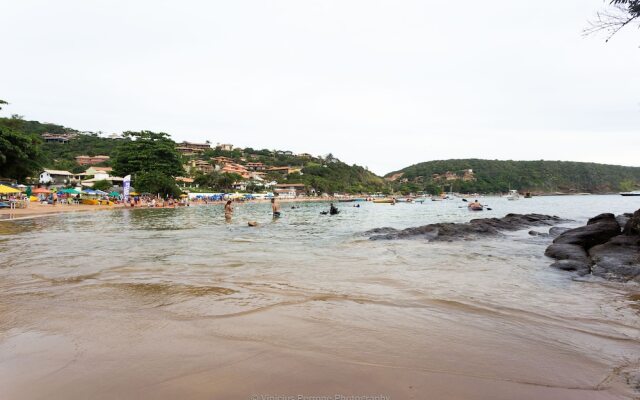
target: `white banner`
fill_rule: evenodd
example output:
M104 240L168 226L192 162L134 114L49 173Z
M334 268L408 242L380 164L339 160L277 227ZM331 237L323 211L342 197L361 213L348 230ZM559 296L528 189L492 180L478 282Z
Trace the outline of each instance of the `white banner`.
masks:
M123 192L124 202L127 203L129 202L130 185L131 181L131 175L128 175L124 177L123 184Z

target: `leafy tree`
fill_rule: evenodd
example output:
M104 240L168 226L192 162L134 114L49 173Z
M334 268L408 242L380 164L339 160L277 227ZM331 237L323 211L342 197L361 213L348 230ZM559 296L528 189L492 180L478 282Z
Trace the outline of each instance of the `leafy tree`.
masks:
M175 150L175 142L171 140L169 135L165 133L157 133L149 131L141 131L139 132L125 132L123 136L127 139L120 142L116 150L113 162L114 174L121 176L143 173L147 174L156 173L166 176L175 177L184 173L179 153Z
M42 162L41 142L37 136L25 133L5 127L0 126L0 176L15 179L21 181L35 173L41 168Z
M234 183L242 180L242 176L238 174L234 173L225 173L221 174L218 180L218 186L220 189L227 190L231 189Z
M96 190L107 191L113 187L112 182L111 182L107 180L100 180L95 182L94 183L92 187L92 188Z
M175 182L174 178L156 171L151 172L141 172L135 175L133 183L137 190L141 192L155 194L160 194L164 196L169 196L178 197L181 193L181 191Z
M194 178L194 183L202 187L217 188L220 176L219 172L214 171L206 174L199 171Z
M8 105L9 103L1 99L0 100L0 105ZM2 110L2 107L0 107L0 110Z

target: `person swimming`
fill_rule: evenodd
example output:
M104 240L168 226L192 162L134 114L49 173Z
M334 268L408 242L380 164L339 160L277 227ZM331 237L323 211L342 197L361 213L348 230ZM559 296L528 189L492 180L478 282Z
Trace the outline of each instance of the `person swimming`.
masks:
M335 207L333 203L331 203L330 206L329 214L332 215L337 215L339 212L339 210Z

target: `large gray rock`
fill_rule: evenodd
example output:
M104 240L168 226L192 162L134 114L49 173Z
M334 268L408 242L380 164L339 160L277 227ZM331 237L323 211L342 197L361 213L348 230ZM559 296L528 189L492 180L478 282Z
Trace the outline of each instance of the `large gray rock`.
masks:
M607 279L620 280L635 280L640 282L640 235L621 235L615 237L606 243L595 246L589 250L589 254L594 264L592 268L593 275L599 276Z
M557 237L563 233L570 230L572 228L562 227L551 227L549 230L549 236L554 237L554 238Z
M546 256L559 260L573 260L583 262L589 264L589 256L586 250L579 245L569 244L560 244L554 243L547 248L545 252Z
M634 215L630 213L623 213L625 214L618 215L616 216L616 220L621 228L622 229L624 228L629 220Z
M573 271L577 272L581 277L590 273L590 268L589 264L582 262L574 260L570 260L560 260L553 263L551 267L560 269L566 271Z
M625 235L640 235L640 209L639 209L631 216L625 225L623 230Z
M578 245L586 249L606 242L613 237L621 234L621 229L614 215L609 213L605 213L597 216L589 220L586 226L581 227L569 230L563 233L554 240L553 243L562 244L571 244Z
M559 217L539 214L509 214L502 218L492 218L474 219L467 223L439 223L401 230L396 230L392 228L381 228L368 231L363 234L369 236L371 240L384 240L414 238L418 238L430 240L454 240L498 235L501 231L512 231L522 229L533 226L548 226L563 222Z

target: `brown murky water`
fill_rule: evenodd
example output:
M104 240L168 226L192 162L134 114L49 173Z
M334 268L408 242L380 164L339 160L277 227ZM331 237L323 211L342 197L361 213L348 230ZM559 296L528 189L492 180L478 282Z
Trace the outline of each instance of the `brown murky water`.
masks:
M501 238L449 243L428 243L418 240L386 242L365 240L358 232L381 226L409 227L439 220L461 221L473 217L456 203L390 206L366 204L357 210L346 204L337 218L318 215L324 205L306 204L271 222L266 205L238 206L233 224L226 224L220 207L167 210L142 210L70 215L0 223L0 399L244 399L294 396L383 395L393 399L633 399L634 374L640 370L640 322L637 286L609 283L591 279L575 280L570 274L550 269L543 253L547 240L518 232ZM525 199L515 204L490 198L496 216L512 211L552 213L580 220L601 211L629 211L640 206L615 197ZM262 222L259 228L244 227L249 219Z

